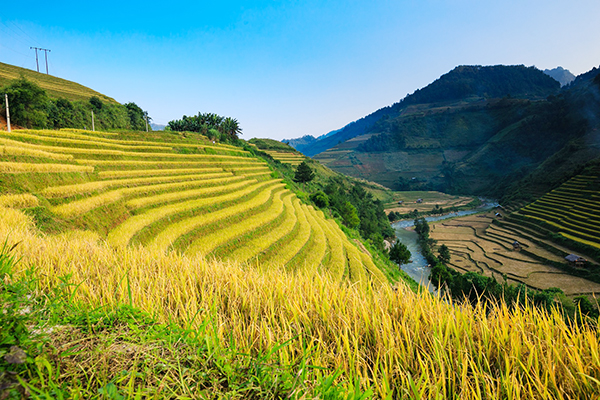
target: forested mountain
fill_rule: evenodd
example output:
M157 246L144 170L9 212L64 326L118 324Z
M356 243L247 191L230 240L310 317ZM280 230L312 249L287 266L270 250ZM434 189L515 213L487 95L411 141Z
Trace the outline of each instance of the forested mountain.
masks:
M319 141L314 142L300 151L309 156L313 156L348 140L368 132L374 124L384 118L393 117L405 111L408 107L421 104L465 102L471 102L483 99L490 99L508 96L513 98L534 99L539 99L558 92L560 84L556 81L534 67L496 65L498 66L460 66L445 74L425 88L417 90L400 101L390 106L384 107L362 118L347 125L337 133Z
M337 130L328 132L328 133L315 138L314 136L310 135L306 135L299 138L291 139L283 139L282 141L297 150L306 154L305 151L309 147L316 142L323 140L341 131L341 129Z
M498 196L504 195L514 199L534 196L557 184L578 166L598 156L598 118L600 113L597 68L582 75L561 90L558 82L536 69L519 67L458 67L425 88L416 92L391 108L395 111L379 119L360 135L315 157L334 169L355 176L375 181L395 189L434 189L458 193L483 194ZM537 183L517 192L517 182L530 174L543 178L530 178ZM538 167L545 172L535 172Z

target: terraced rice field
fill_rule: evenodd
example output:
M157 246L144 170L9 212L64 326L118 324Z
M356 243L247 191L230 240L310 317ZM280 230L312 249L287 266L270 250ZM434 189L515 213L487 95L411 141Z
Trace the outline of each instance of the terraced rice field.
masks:
M295 166L299 165L306 158L302 154L290 152L270 150L261 150L268 154L274 159L280 161L281 163L288 164Z
M204 142L169 141L166 137L143 140L122 134L67 130L61 131L19 130L0 133L0 205L29 210L55 222L54 226L94 230L114 247L141 245L162 253L176 251L191 257L214 257L255 263L284 265L291 270L310 269L329 273L339 279L347 278L356 282L385 282L386 278L367 255L349 240L334 221L326 219L322 212L302 203L280 180L273 178L271 169L264 161L237 147ZM269 152L283 163L298 165L305 157L293 153Z
M451 260L449 266L461 272L473 271L481 273L487 276L494 276L499 281L503 281L504 277L511 283L522 283L530 287L538 289L545 289L553 287L560 287L567 295L590 294L600 294L600 284L579 277L573 276L543 260L564 263L563 257L540 246L537 238L524 234L520 231L513 228L512 224L504 223L500 226L492 223L494 216L492 212L485 214L479 214L433 223L430 236L437 241L438 246L444 244L449 247L451 254ZM522 247L522 251L514 251L512 244L516 239ZM564 248L565 256L568 252Z
M456 196L434 191L405 191L401 192L395 192L394 201L384 205L387 213L394 211L402 214L411 212L415 209L420 212L425 212L430 211L436 207L444 208L465 206L476 199L474 197L464 196ZM423 202L417 202L420 198ZM402 200L402 204L398 203Z
M556 189L548 193L536 201L520 209L517 215L523 217L528 222L539 225L544 230L548 229L572 240L600 249L600 170L597 174L579 175L566 182Z

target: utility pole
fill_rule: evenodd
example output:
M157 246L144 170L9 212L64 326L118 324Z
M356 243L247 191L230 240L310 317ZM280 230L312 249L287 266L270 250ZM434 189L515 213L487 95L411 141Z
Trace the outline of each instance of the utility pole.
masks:
M9 109L8 96L6 93L5 95L6 108L6 112L7 128L8 132L11 132L10 118Z
M95 131L94 118L94 114L92 109L91 113L92 119L92 131Z
M30 49L35 49L36 55L36 60L37 72L39 72L39 68L38 55L37 51L39 50L45 52L46 73L49 74L48 71L48 66L47 53L51 51L52 50L40 48L34 47L30 47Z
M149 114L145 113L145 118L146 128L146 132L148 132L148 115Z

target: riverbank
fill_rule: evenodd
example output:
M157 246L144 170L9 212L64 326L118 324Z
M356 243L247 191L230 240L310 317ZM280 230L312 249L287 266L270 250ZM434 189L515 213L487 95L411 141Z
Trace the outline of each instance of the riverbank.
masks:
M400 266L403 271L420 284L431 292L435 292L435 287L429 282L430 273L430 269L426 260L420 251L422 250L418 242L418 236L414 229L414 219L406 219L390 223L396 233L396 237L407 247L411 254L410 262ZM487 200L477 208L469 210L464 210L441 215L425 217L427 222L433 222L452 219L488 211L498 206L498 202Z

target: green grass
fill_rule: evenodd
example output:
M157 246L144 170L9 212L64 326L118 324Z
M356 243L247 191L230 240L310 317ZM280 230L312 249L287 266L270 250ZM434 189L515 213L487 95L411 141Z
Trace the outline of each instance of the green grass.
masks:
M306 381L306 373L315 369L307 363L309 352L292 364L282 363L279 358L280 351L288 345L285 341L264 351L251 354L240 353L235 346L219 337L218 319L207 315L194 328L173 323L160 323L152 316L132 306L131 302L96 308L73 300L73 294L78 288L67 275L60 278L61 284L51 291L43 291L31 271L24 276L11 279L16 259L5 244L0 255L0 301L4 308L0 316L0 378L2 398L60 399L65 398L94 399L179 398L283 398L298 399L306 396L336 399L346 398L345 393L354 392L354 399L364 398L361 390L339 384L339 374L335 372L322 373L317 381Z
M91 96L97 96L103 101L114 104L118 103L114 99L93 90L77 83L35 71L7 64L0 62L0 87L7 85L13 80L18 79L22 76L31 81L37 84L47 92L50 97L57 98L63 97L69 100L83 100L87 101Z

